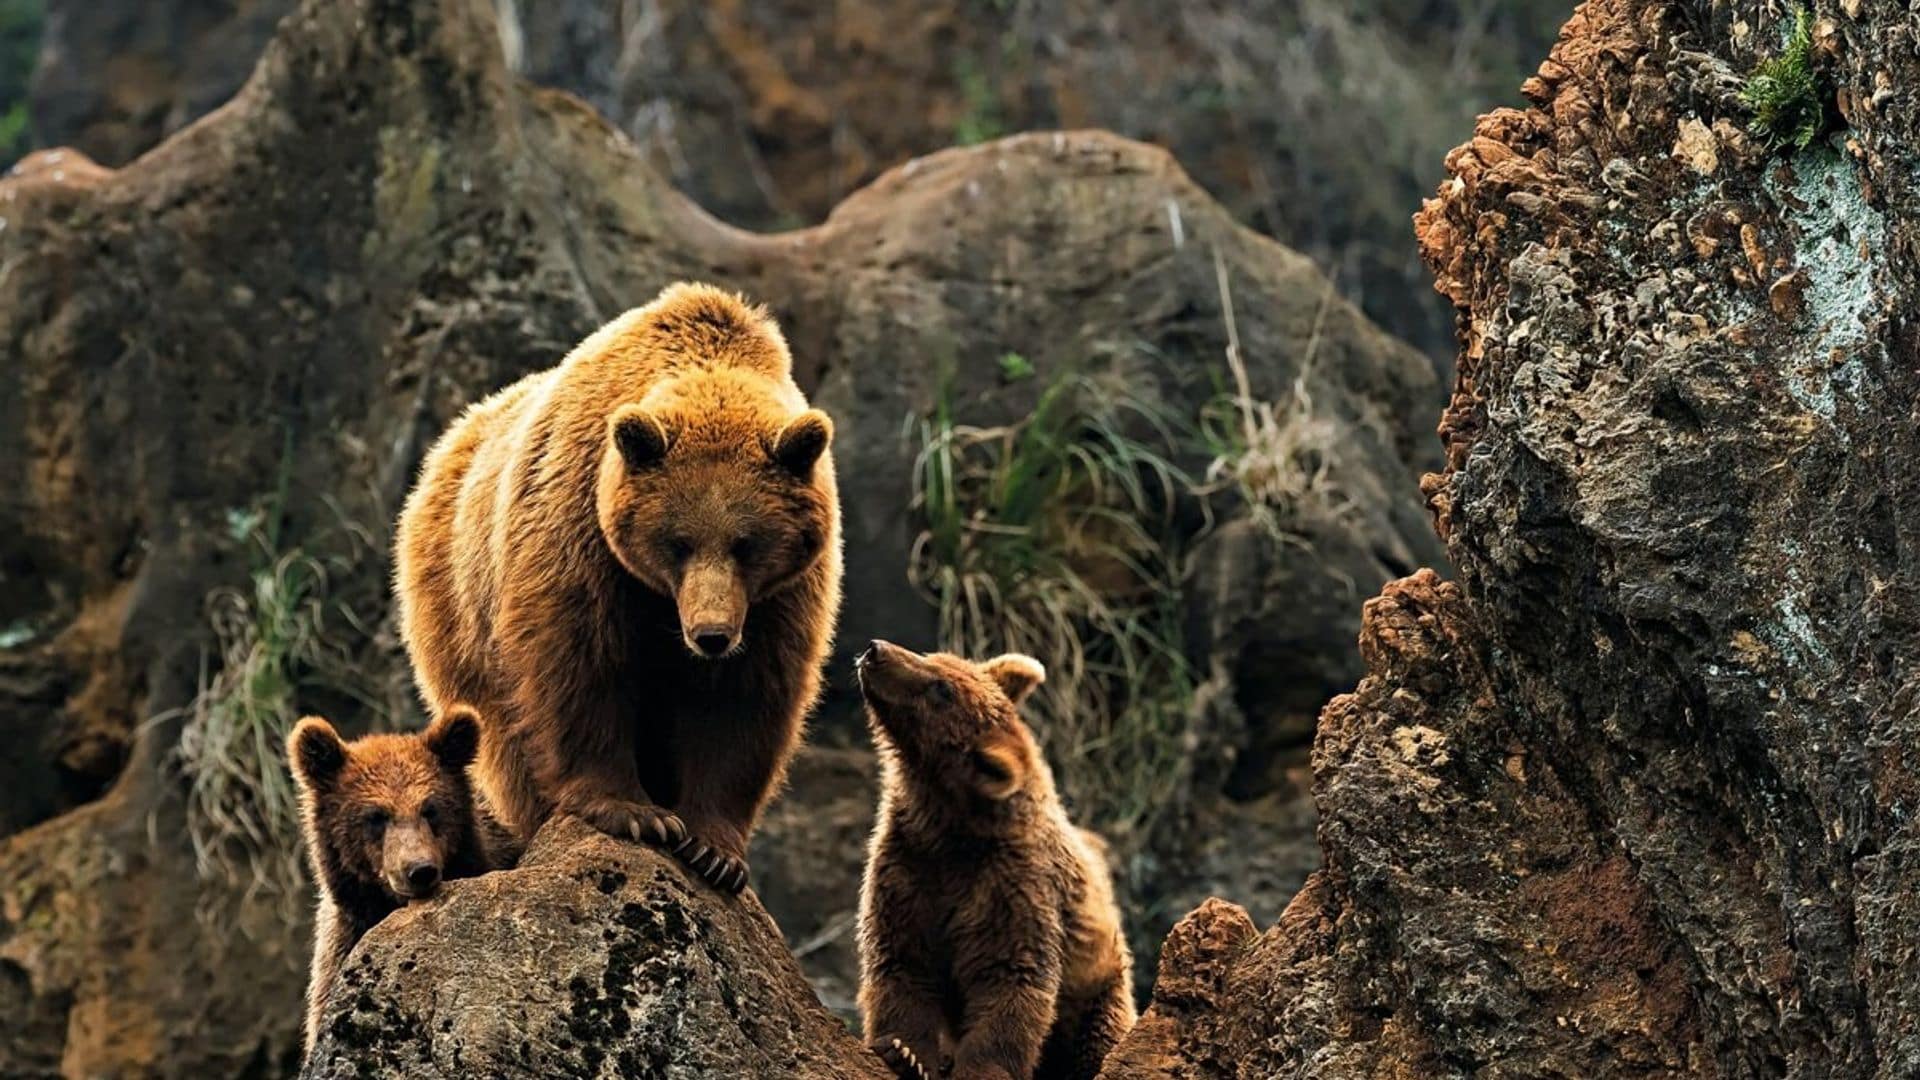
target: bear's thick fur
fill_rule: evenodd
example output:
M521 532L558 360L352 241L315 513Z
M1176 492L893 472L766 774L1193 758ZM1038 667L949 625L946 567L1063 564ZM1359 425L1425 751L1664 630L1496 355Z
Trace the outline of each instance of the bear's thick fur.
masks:
M588 337L556 367L527 377L471 408L435 445L400 520L396 566L401 625L419 685L430 708L471 701L490 724L478 776L493 805L524 839L554 812L573 813L609 834L667 845L716 886L733 892L745 886L748 837L779 783L818 691L838 607L841 558L830 421L809 406L792 379L789 349L768 313L712 286L677 284Z
M421 734L375 734L346 743L322 717L304 717L288 738L288 756L301 802L303 840L318 892L316 937L310 971L305 1038L309 1050L335 976L351 949L370 928L406 902L432 896L442 882L511 866L518 858L519 846L476 799L466 775L481 742L480 724L471 709L455 705Z
M884 770L880 809L869 852L859 912L860 1002L867 1037L874 1049L905 1079L944 1074L954 1080L1092 1080L1109 1051L1134 1024L1130 958L1100 839L1071 825L1055 790L1050 770L1015 706L1045 678L1039 662L1014 653L979 664L947 654L923 655L875 641L859 661L860 682Z

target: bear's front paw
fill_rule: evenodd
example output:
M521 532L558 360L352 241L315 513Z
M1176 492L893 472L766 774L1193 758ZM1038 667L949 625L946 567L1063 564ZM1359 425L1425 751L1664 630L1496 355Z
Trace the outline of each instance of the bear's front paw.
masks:
M870 1049L885 1062L900 1080L935 1080L932 1072L923 1066L910 1047L898 1038L887 1038L870 1043Z
M696 835L689 835L685 841L672 849L674 855L719 891L729 894L737 894L743 890L748 881L748 867L744 858L730 853L717 844L707 842Z
M614 837L671 849L686 842L688 833L680 818L672 812L657 805L609 797L595 797L565 809L600 831Z

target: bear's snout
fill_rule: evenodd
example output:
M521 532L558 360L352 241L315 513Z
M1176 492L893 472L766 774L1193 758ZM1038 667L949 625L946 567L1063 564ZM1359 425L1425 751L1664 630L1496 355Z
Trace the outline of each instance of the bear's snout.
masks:
M430 827L420 818L404 818L391 823L386 831L383 872L388 889L400 900L422 899L432 895L440 882L442 872L440 852Z
M688 644L696 653L709 657L720 657L725 655L737 645L739 640L737 631L732 628L715 624L708 624L694 629L688 633Z
M677 597L685 646L697 657L715 659L730 655L739 649L748 602L745 585L737 568L725 559L701 560L689 568L680 584Z

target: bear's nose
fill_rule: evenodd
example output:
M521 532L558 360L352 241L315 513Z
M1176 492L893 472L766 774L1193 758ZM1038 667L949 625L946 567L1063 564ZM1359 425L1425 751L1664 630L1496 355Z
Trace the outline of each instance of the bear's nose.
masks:
M422 893L436 886L440 878L440 868L432 863L421 862L409 866L406 871L406 878L411 889L418 893Z
M735 638L731 631L724 627L708 626L695 629L692 634L693 643L698 651L709 657L719 657L731 650L735 643Z

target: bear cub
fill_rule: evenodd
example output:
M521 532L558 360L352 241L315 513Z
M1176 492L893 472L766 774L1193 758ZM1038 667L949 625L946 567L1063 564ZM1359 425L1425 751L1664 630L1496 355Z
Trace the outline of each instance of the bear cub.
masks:
M303 840L318 892L316 938L310 971L305 1039L309 1051L335 977L351 949L371 927L409 901L432 897L442 882L510 866L519 858L518 844L477 801L466 771L480 750L480 724L473 709L456 705L419 734L374 734L346 743L325 718L302 718L289 737L288 755L301 802Z
M1041 752L1015 708L1045 677L1038 660L1012 653L979 664L950 654L923 655L877 640L859 658L856 669L883 770L881 802L864 878L859 916L860 1004L868 1043L900 1076L920 1080L940 1073L958 1080L1080 1080L1096 1076L1106 1055L1134 1023L1130 957L1100 840L1069 822Z

